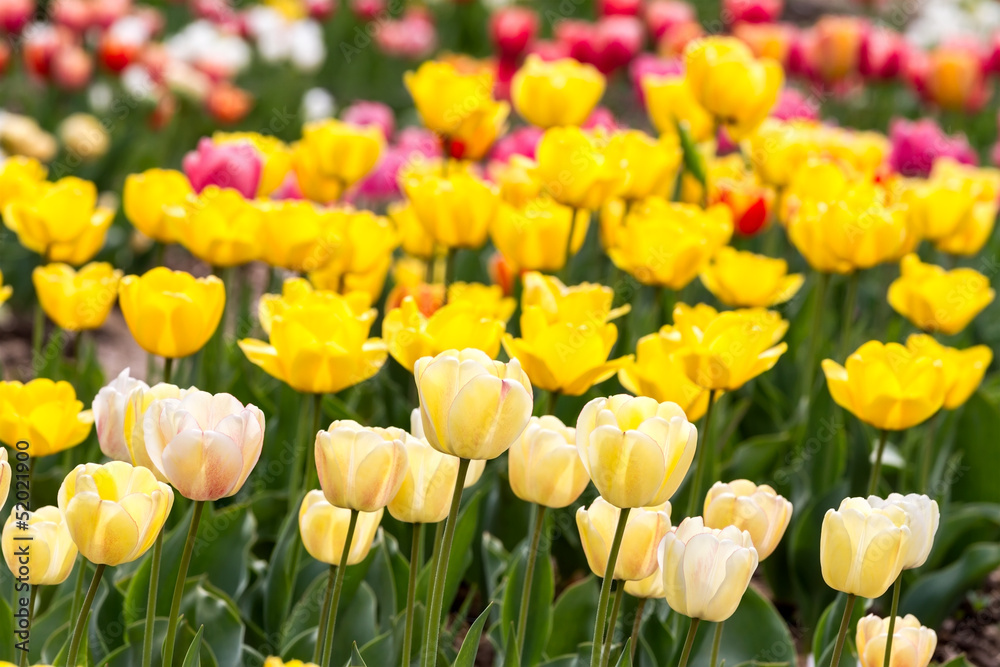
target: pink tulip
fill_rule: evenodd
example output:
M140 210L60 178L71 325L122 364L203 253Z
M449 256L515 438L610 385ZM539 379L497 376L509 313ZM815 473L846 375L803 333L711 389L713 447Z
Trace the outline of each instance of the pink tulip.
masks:
M56 52L52 59L51 66L52 79L61 89L74 91L83 89L90 81L93 71L93 60L89 53L80 47L74 45L63 48Z
M599 106L594 109L588 119L583 124L581 128L591 130L599 128L609 133L613 132L621 127L611 111L605 107Z
M678 75L683 73L683 60L665 58L647 53L640 53L632 62L629 67L629 80L640 103L645 109L645 101L643 89L641 83L644 77L651 75L661 76L672 75Z
M965 164L975 164L977 160L976 155L965 136L960 134L949 137L933 119L925 118L915 121L896 118L890 125L890 134L891 150L889 157L889 163L893 170L905 176L914 176L927 177L931 172L935 160L940 157L948 157Z
M642 0L598 0L597 5L597 10L598 16L638 16L642 7Z
M400 194L398 179L399 171L413 161L423 161L440 155L440 143L435 135L421 128L409 127L399 132L398 141L386 149L372 172L362 180L351 194L352 197L362 197L368 200L383 201L397 198Z
M884 80L891 80L897 78L905 70L909 47L902 35L890 29L878 27L870 27L863 39L860 49L858 69L861 75L869 79Z
M29 21L35 10L35 5L34 0L0 0L0 32L4 32L14 34L18 34Z
M282 183L276 190L271 193L270 198L276 200L303 200L305 198L300 188L294 171L289 171Z
M669 29L676 25L686 23L695 22L697 18L693 6L680 0L655 0L647 5L645 13L646 24L653 38L658 41Z
M415 60L425 58L433 52L437 43L437 33L436 28L429 14L418 9L410 9L405 12L402 19L382 23L382 29L375 34L375 40L381 50L388 55Z
M490 32L491 38L502 59L514 60L523 55L537 34L539 25L538 14L528 7L508 6L500 9L493 13L490 20Z
M352 104L345 109L341 116L341 120L359 126L374 126L380 129L385 139L390 141L395 129L395 119L392 109L383 103L363 100Z
M497 140L492 149L490 159L494 161L507 162L515 155L521 155L534 160L538 143L543 133L541 129L531 126L525 126L514 130Z
M396 146L407 150L411 152L418 152L428 157L440 157L441 153L441 149L439 139L434 133L419 127L407 127L400 131L396 137Z
M771 116L780 120L819 120L819 104L815 99L807 97L796 89L792 88L783 88L777 101L771 112Z
M538 40L529 46L528 52L538 55L544 61L552 61L564 58L571 57L569 47L567 43L561 41L549 40Z
M337 3L333 0L306 0L306 6L309 16L319 21L325 21L332 17L335 13L337 8Z
M350 0L349 5L351 11L360 21L369 21L374 19L381 14L386 11L387 4L387 0Z
M722 9L722 18L729 25L742 22L749 23L769 23L777 20L783 9L783 0L723 0Z
M596 60L593 64L604 73L609 73L628 64L642 49L644 42L644 32L641 22L637 18L630 16L610 16L601 19L598 23L595 35L596 39Z
M581 62L593 64L596 58L596 28L595 24L579 19L566 19L556 22L554 29L554 36L557 42L563 44L567 51L569 56Z
M249 200L255 197L261 179L262 161L258 152L251 144L242 142L215 144L207 137L200 140L196 151L189 152L184 158L182 163L183 169L195 191L200 192L209 185L232 188Z

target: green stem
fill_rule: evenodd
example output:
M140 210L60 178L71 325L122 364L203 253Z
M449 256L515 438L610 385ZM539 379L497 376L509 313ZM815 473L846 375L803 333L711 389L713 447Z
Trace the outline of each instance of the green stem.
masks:
M432 249L430 254L426 261L425 276L425 281L427 285L433 285L435 281L436 246L432 245Z
M718 657L724 626L724 620L716 623L715 631L709 667L716 667L718 663Z
M559 392L556 390L552 390L548 392L545 416L546 415L555 415L555 412L559 396Z
M350 514L350 519L339 566L337 568L335 580L332 581L333 585L332 601L329 608L327 617L320 620L325 626L322 661L322 667L329 667L332 655L333 638L337 617L337 613L348 564L348 560L359 515L359 511L351 509Z
M570 271L570 262L572 254L572 243L576 225L576 221L578 210L576 207L571 207L571 213L569 229L564 251L564 255L565 259L563 267L560 273L564 282L568 282Z
M677 293L672 289L665 287L659 287L658 301L661 309L661 315L660 320L657 324L657 332L662 325L671 323L674 309L676 302Z
M88 561L81 556L78 559L78 569L73 598L71 604L71 611L70 618L75 618L79 612L80 605L82 600L83 590L83 584Z
M893 587L893 593L887 638L885 648L883 663L883 667L889 667L892 649L894 631L898 609L901 587L902 573L897 577Z
M624 595L624 581L617 581L614 599L606 628L601 660L601 667L607 667L609 664L616 624Z
M161 528L156 537L153 548L151 566L143 643L142 666L149 667L152 663L152 651L155 615L158 590L158 586L163 540L163 529Z
M38 586L36 585L30 585L29 600L27 615L27 628L30 630L33 618ZM29 661L29 650L22 650L19 661L19 667L28 667Z
M313 655L312 662L318 664L322 658L322 650L324 645L326 626L325 621L329 616L335 582L337 567L331 564L329 568L328 581L320 616L320 620L318 626L318 633Z
M859 278L859 273L856 271L851 273L848 279L847 293L845 298L844 315L841 334L840 349L840 357L845 358L850 350L850 340L851 328L857 297Z
M700 514L699 507L702 489L711 481L712 468L714 467L714 447L710 437L711 418L713 413L713 407L716 400L716 392L710 389L708 403L701 431L701 442L695 453L697 463L692 480L693 485L689 499L687 516L696 516Z
M850 623L852 613L856 598L855 594L848 594L835 648L830 665L830 667L839 667L841 657Z
M163 374L163 383L170 383L172 376L172 372L174 359L170 357L164 357Z
M630 663L634 664L636 647L639 641L639 636L644 609L647 602L647 598L639 598L633 622L630 644Z
M693 644L700 621L698 618L692 618L678 666L679 667L686 667L690 656Z
M171 667L176 640L177 627L179 619L181 603L190 562L205 501L194 501L193 514L181 559L175 584L168 620L167 634L163 647L163 655L162 666ZM70 661L66 664L77 664Z
M542 505L535 505L532 538L526 557L526 564L521 596L516 638L520 645L523 656L525 637L532 585L540 541L543 530L546 507Z
M409 667L411 662L413 630L413 613L415 601L416 585L420 570L422 524L414 523L412 527L411 554L410 554L408 587L407 591L406 614L402 658L402 667Z
M887 429L880 429L876 452L875 460L872 468L868 486L868 495L873 495L876 491L879 481L882 464L882 460L887 439Z
M469 459L461 458L450 509L442 540L433 578L429 611L426 622L427 630L422 661L423 667L432 667L436 664L445 584L451 548L456 528L464 483L470 463Z
M311 439L306 448L305 461L305 467L302 478L306 485L305 489L314 489L318 484L318 470L315 463L315 447L314 445L317 434L323 428L322 419L323 414L322 409L323 393L315 393L313 396L313 421L312 426Z
M603 642L609 602L610 592L616 565L629 514L631 508L621 508L615 533L609 554L601 587L594 634L591 661L591 667L599 667L602 655Z
M93 578L83 603L80 613L78 617L67 657L66 665L79 665L78 657L80 645L86 630L87 621L92 604L100 585L101 579L106 568L106 564L97 564Z

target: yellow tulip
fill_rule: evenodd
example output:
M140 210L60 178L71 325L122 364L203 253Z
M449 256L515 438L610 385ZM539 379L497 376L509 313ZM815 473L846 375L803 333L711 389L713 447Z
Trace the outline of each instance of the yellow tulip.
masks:
M904 617L896 617L894 627L889 667L928 667L934 655L937 644L937 636L933 629L922 626L915 616L909 614ZM888 641L890 619L869 615L857 621L856 642L860 667L885 667L885 653Z
M952 235L961 227L969 223L969 219L983 215L982 210L996 212L995 202L980 202L974 189L962 179L938 179L934 180L910 179L901 184L900 200L907 205L909 214L915 226L923 237L933 242L937 242Z
M342 242L330 260L323 266L308 274L310 280L317 288L345 293L356 291L366 292L372 301L377 301L382 292L387 275L392 263L392 253L399 244L399 239L391 222L386 218L365 210L355 210L348 208L332 209L332 214L340 218L340 233Z
M657 546L670 529L670 507L668 502L659 507L633 508L628 515L614 572L614 579L626 581L640 581L654 573L657 567ZM618 507L598 496L588 508L580 507L576 513L576 521L585 555L589 566L596 576L603 577L606 571L610 551L621 511Z
M919 568L925 563L933 546L935 535L939 524L940 514L937 502L922 494L906 494L892 493L885 499L870 495L866 500L872 508L886 511L896 524L908 526L910 533L910 538L902 566L903 570Z
M844 367L829 359L823 360L822 365L830 392L835 402L859 419L880 429L903 430L923 422L942 407L946 387L942 363L934 358L913 353L905 347L896 343L883 344L877 341L868 341L848 357Z
M788 274L787 262L783 259L775 259L726 246L720 249L712 261L701 274L700 278L705 287L724 304L733 307L764 307L785 303L797 293L804 281L803 274Z
M294 200L266 201L253 202L260 221L259 258L270 266L297 272L308 272L320 269L339 253L343 252L343 215L332 209L320 209L311 202Z
M506 363L491 360L484 352L474 349L447 350L432 358L425 357L417 361L414 372L420 403L420 411L423 433L430 445L438 451L465 459L489 460L497 458L510 447L528 423L533 407L532 386L516 358Z
M15 232L21 244L26 248L41 255L48 261L62 261L76 265L83 264L101 248L114 214L112 209L98 205L96 186L92 182L69 176L53 183L41 182L30 197L15 199L6 203L3 209L3 219L8 228Z
M8 455L6 449L0 448L0 509L2 509L8 496L12 475L12 470L8 460Z
M490 102L476 113L467 117L465 122L460 125L456 133L445 138L446 157L462 160L475 161L484 159L497 138L506 132L510 108L508 102Z
M728 619L737 609L758 564L758 554L753 545L750 533L735 526L730 526L720 529L706 528L700 516L683 519L680 525L668 531L658 548L663 580L663 590L669 607L680 614L705 621L722 622Z
M515 108L520 116L533 125L543 128L562 126L580 126L586 121L604 93L605 77L593 66L568 58L546 61L535 54L529 54L523 65L515 74L511 83L511 97Z
M65 520L59 508L52 506L45 506L33 511L13 510L3 528L2 539L2 551L9 569L18 579L33 586L61 584L67 579L73 568L78 551L71 537Z
M956 229L953 233L935 242L936 248L942 252L955 255L973 256L980 252L993 233L999 206L994 202L978 202L974 204L969 214Z
M25 384L17 381L0 382L0 441L13 449L19 441L27 441L28 445L25 451L33 458L41 457L68 449L81 443L89 434L94 420L92 410L83 410L83 403L77 399L73 385L64 381L54 382L46 378L38 378Z
M716 252L730 240L733 232L733 223L730 210L725 205L716 205L704 210L694 205L652 200L648 201L630 214L627 221L617 235L615 245L608 249L608 254L617 267L629 273L642 283L680 290L692 281L707 265Z
M782 68L779 63L768 58L756 59L745 43L734 37L713 36L692 41L684 51L685 77L696 101L726 127L731 137L739 140L755 129L769 114L776 101L784 79Z
M934 161L929 180L947 180L960 179L977 194L978 200L984 202L996 201L1000 195L1000 169L993 167L978 167L960 162L953 158L941 156Z
M400 428L367 428L351 420L333 421L328 428L319 432L315 440L315 454L320 483L327 501L335 506L365 512L374 512L388 505L401 487L407 468L407 452L404 441L409 435Z
M300 188L306 197L316 202L327 203L335 201L341 197L346 190L361 180L375 167L385 143L381 130L373 126L363 127L333 119L309 122L303 127L301 139L292 146L292 165Z
M694 422L700 419L706 413L709 396L709 391L697 385L688 378L683 367L671 357L676 345L669 332L662 333L658 332L641 337L637 344L635 358L619 370L618 379L626 390L638 396L645 396L660 402L670 402L678 404L684 412L688 420Z
M12 286L8 285L3 285L3 274L0 270L0 306L9 299L13 292Z
M715 125L711 114L698 102L688 81L682 75L648 75L643 77L641 83L649 116L653 125L661 135L677 134L677 123L684 123L693 140L699 142L714 138Z
M757 485L749 480L739 479L728 483L716 482L708 491L704 505L704 523L708 528L721 529L732 526L749 533L760 560L764 560L774 551L787 529L793 510L792 504L768 485Z
M578 322L567 320L551 320L541 307L534 306L525 309L521 317L521 337L516 339L510 334L504 334L503 345L509 356L520 359L528 376L535 387L572 396L581 395L591 387L609 378L630 360L631 356L608 360L619 333L614 323Z
M113 566L134 561L139 558L151 547L169 515L173 502L173 492L168 485L157 481L148 469L116 461L101 465L91 463L79 465L66 476L58 492L58 507L63 512L71 536L82 555L93 563Z
M577 253L585 241L589 224L589 213L558 204L551 197L543 196L529 201L521 208L502 202L489 232L494 245L516 269L554 272L563 269L569 256Z
M679 487L693 460L697 441L697 428L689 422L679 405L667 402L659 403L653 399L620 394L607 398L596 398L586 404L580 413L576 428L576 442L582 462L602 497L617 507L648 507L666 502Z
M804 201L830 202L840 200L843 196L858 179L848 165L828 157L813 157L805 160L797 170L789 177L789 181L784 190L778 214L781 222L786 225Z
M971 322L974 317L993 301L995 294L987 277L972 268L958 268L948 271L936 265L921 262L916 253L904 256L900 264L901 276L890 284L887 297L892 308L921 330L951 335L960 332Z
M659 332L674 348L671 354L674 360L683 367L688 379L707 390L735 390L772 367L787 349L787 343L779 343L789 325L777 312L758 308L719 312L702 303L694 308L679 303L673 312L674 324L663 327Z
M598 209L607 201L620 194L626 185L627 176L623 146L597 133L588 132L575 127L555 127L545 131L537 147L537 163L536 176L550 196L560 203L573 208L593 210Z
M483 351L493 359L498 355L505 326L503 321L482 316L474 304L467 301L450 302L438 309L429 317L425 317L419 310L413 296L406 296L399 307L391 310L386 314L382 327L382 334L391 355L406 369L411 371L420 357L434 356L448 349L477 348Z
M119 301L125 321L138 344L149 353L172 358L188 356L200 350L212 336L219 324L224 310L226 297L224 283L214 275L199 279L184 271L173 271L165 267L155 267L141 276L129 275L120 280Z
M259 459L263 443L265 426L263 413L250 403L245 406L229 393L214 394L192 389L181 400L171 399L153 401L143 416L144 445L154 467L184 497L198 501L212 501L235 495L240 490Z
M474 306L481 317L489 319L496 319L506 323L510 318L516 308L516 301L512 297L504 296L503 290L498 284L487 285L480 283L458 281L449 285L447 291L448 303L455 303L462 302Z
M500 198L504 201L518 208L527 206L531 201L542 195L543 184L537 178L537 164L531 159L522 155L513 155L505 162L491 161L487 168L489 180L497 184Z
M291 277L283 281L281 294L263 294L258 302L258 318L264 332L270 335L272 322L275 316L279 316L296 307L326 307L338 309L346 305L354 316L367 319L375 316L376 312L371 307L371 300L365 292L353 292L342 294L332 291L315 289L307 280L299 277Z
M639 200L654 196L668 198L672 196L682 156L680 145L676 133L663 134L659 139L655 139L638 130L624 130L613 135L610 141L619 146L627 175L626 186L619 192L619 196L627 200Z
M60 327L69 331L77 331L100 328L107 318L117 298L119 282L123 274L106 262L88 264L78 271L66 264L51 264L33 269L32 278L39 302L48 317Z
M282 661L280 657L270 656L265 661L263 667L319 667L312 662L304 662L297 659L296 660ZM339 564L339 556L338 559L331 562L331 564ZM346 539L346 530L342 541ZM359 535L356 531L355 536ZM360 526L360 517L359 519L359 528ZM348 563L352 565L357 563Z
M0 211L10 202L32 195L38 187L40 183L44 182L48 171L37 159L17 155L6 158L0 168Z
M265 197L273 192L281 186L292 167L292 152L288 145L273 135L266 135L255 132L215 132L212 137L213 143L218 144L249 142L261 156L263 164L260 183L257 192L257 197Z
M993 358L993 353L989 346L979 345L961 350L942 345L927 334L912 334L907 338L906 347L913 355L939 360L942 366L944 389L943 409L953 410L965 403L979 386Z
M829 509L825 515L821 528L820 557L822 575L828 586L838 591L872 599L882 596L901 573L910 538L910 529L905 525L898 525L887 511L874 508L863 498L845 498L837 510Z
M394 202L388 206L388 217L395 225L396 230L401 242L402 249L407 255L426 260L432 260L435 256L435 240L428 232L417 216L415 207L408 202Z
M261 252L263 217L260 209L247 200L237 190L210 185L202 190L200 194L189 196L182 207L170 208L168 216L174 225L177 240L196 257L215 267L229 267L243 264L259 258Z
M299 516L300 535L307 551L315 560L332 565L340 565L347 537L347 533L351 516L351 510L331 505L324 496L322 491L312 490L307 493L300 507ZM383 507L371 512L359 512L346 564L355 565L365 560L371 548L384 512ZM302 664L299 660L282 663L277 658L269 658L264 667L310 667L311 663Z
M400 175L401 187L409 201L415 215L435 244L443 248L462 248L477 249L486 243L488 231L496 216L500 201L496 188L465 170L443 176L438 170L408 169Z
M390 513L395 519L408 523L437 523L444 520L448 515L460 462L458 458L440 452L432 448L424 438L406 434L403 441L407 456L407 464L403 480L398 490L387 506Z
M613 310L614 290L610 287L597 283L583 283L567 287L559 278L535 272L526 272L522 277L523 290L521 297L522 308L526 311L531 307L537 306L545 312L549 322L567 321L600 325L622 316L630 310L629 303Z
M138 174L131 174L126 177L123 192L123 203L124 213L133 226L148 237L162 243L175 243L178 239L174 225L167 213L169 209L182 206L194 192L186 176L179 171L154 168Z
M508 455L508 471L511 488L515 495L525 501L551 508L564 508L576 501L591 481L582 462L575 441L575 428L565 426L556 416L547 415L540 417L532 417L524 431L510 449Z

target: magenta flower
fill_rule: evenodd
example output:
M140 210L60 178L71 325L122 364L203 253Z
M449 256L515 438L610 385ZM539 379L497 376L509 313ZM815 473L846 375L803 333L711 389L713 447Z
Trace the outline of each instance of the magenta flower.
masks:
M889 158L890 166L897 172L905 176L913 176L928 177L935 161L938 157L949 157L965 164L975 164L977 160L976 155L965 136L961 134L948 136L933 119L927 118L913 121L897 118L890 123L891 152Z
M183 159L182 166L195 192L200 192L209 185L234 189L248 199L254 198L261 180L262 166L261 156L251 144L243 142L216 144L206 137L200 140L196 151L189 152Z

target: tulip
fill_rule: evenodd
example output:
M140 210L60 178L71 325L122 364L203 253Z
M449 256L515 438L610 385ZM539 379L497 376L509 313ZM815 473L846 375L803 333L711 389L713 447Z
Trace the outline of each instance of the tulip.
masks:
M351 420L334 421L327 430L321 431L316 435L315 454L320 483L327 501L336 506L362 512L373 512L386 506L393 499L403 482L407 467L407 452L404 442L407 434L400 429L366 428Z
M379 129L371 126L363 127L332 119L309 122L303 127L301 139L292 148L292 164L300 187L305 197L320 203L328 203L338 200L346 190L363 179L375 166L384 147L385 139Z
M398 490L387 506L391 515L399 521L416 524L441 522L447 517L452 494L458 473L459 459L437 451L430 446L423 437L415 435L405 435L402 440L406 451L407 464L403 480ZM465 487L470 486L466 480Z
M865 32L860 46L858 66L858 70L861 75L870 79L887 81L895 79L901 75L907 68L910 48L905 38L899 33L887 28L875 27L869 27Z
M567 507L578 499L588 485L590 480L576 447L574 428L567 427L555 416L548 415L541 417L532 417L524 431L509 451L508 460L510 485L513 493L523 500L549 508Z
M855 596L874 599L883 595L902 570L909 548L910 528L893 520L893 510L873 508L865 498L848 498L843 500L838 510L829 509L824 517L821 534L820 555L822 574L825 581L831 588Z
M126 411L132 398L133 391L138 390L147 391L150 387L142 380L130 377L130 368L125 368L113 381L99 390L93 401L92 408L97 435L101 451L111 459L128 462L132 461L125 432Z
M892 149L889 159L893 170L905 176L928 177L937 158L944 156L950 157L967 164L975 164L976 156L964 135L948 136L932 118L925 118L914 121L897 118L890 123L889 133Z
M568 58L551 61L545 61L532 53L514 76L511 88L512 101L519 115L533 125L543 128L562 126L580 126L586 121L603 94L605 87L605 77L595 68Z
M866 20L855 17L829 15L821 18L816 24L811 34L811 52L808 57L810 68L821 81L828 84L839 83L857 73L859 56L864 38L869 28Z
M583 464L602 497L613 505L624 508L647 507L665 503L681 484L692 462L697 442L697 429L689 422L680 406L670 402L657 403L654 399L621 394L607 398L597 398L587 403L581 411L576 428L576 442Z
M189 196L182 207L171 208L168 216L175 226L175 234L179 242L198 258L215 267L228 267L240 265L256 259L261 255L261 233L263 225L261 211L233 189L209 185L196 196Z
M169 483L168 478L155 466L145 443L144 418L154 402L167 399L180 400L196 388L182 389L170 383L158 383L150 387L135 386L126 397L122 426L125 448L124 453L116 450L111 458L149 469L159 481Z
M31 195L45 180L48 170L37 159L15 155L7 158L0 167L0 211L9 203Z
M324 266L343 250L344 242L343 216L333 209L321 209L310 202L287 200L261 202L255 205L259 212L261 227L260 258L270 266L298 272L315 271Z
M114 461L103 465L91 463L79 465L68 474L59 489L58 498L59 509L63 512L70 535L83 556L95 564L111 566L131 562L139 558L150 548L165 522L173 503L173 492L169 486L156 480L152 473L146 468L132 466L123 462Z
M225 287L218 277L196 278L184 271L173 271L165 267L155 267L141 276L129 275L120 280L119 301L126 324L139 345L149 353L171 358L186 357L202 348L214 333L221 319L225 304Z
M887 664L891 667L928 667L937 646L937 636L934 630L922 626L915 616L909 614L904 617L882 618L870 614L859 620L857 625L856 640L859 662L862 667L883 667ZM885 656L887 649L890 653L889 660ZM893 638L889 649L889 636Z
M818 102L814 99L806 96L794 88L784 88L779 95L778 101L771 111L771 117L780 120L791 121L795 120L818 121L819 115Z
M784 0L724 0L722 10L722 16L728 24L750 23L769 23L777 20L783 10Z
M0 146L5 152L47 162L55 157L58 147L55 137L42 129L33 118L9 113L5 114L3 126L0 126ZM30 39L25 44L26 65L30 60Z
M92 161L106 154L110 143L110 139L103 125L92 115L85 113L75 113L68 116L59 124L58 135L68 152L84 162Z
M521 359L525 371L535 387L572 396L578 396L613 375L632 358L624 357L612 360L608 359L617 339L618 331L615 324L596 321L552 320L541 307L527 307L521 315L521 338L516 339L510 334L504 334L503 345L509 356Z
M699 142L710 138L714 132L714 121L710 113L702 107L695 97L690 85L684 77L676 75L647 75L640 81L651 122L661 135L677 133L677 123L684 123L687 131L695 142Z
M595 283L583 283L569 287L556 277L534 272L526 272L522 277L522 307L525 311L530 307L537 306L545 312L550 322L565 321L584 323L606 323L623 315L631 309L628 305L613 310L614 289L604 285Z
M76 265L85 264L103 245L107 230L113 218L113 210L98 205L96 188L93 183L71 176L52 183L42 182L30 198L15 199L6 203L3 209L3 219L8 228L15 232L21 244L28 249L41 255L48 261L65 262Z
M485 470L486 464L486 460L470 460L466 477L462 488L469 488L473 486L478 482ZM414 438L422 441L426 444L426 438L423 431L423 426L420 408L415 408L411 411L410 420L410 432ZM452 482L451 487L455 487Z
M259 197L268 196L278 189L290 172L292 159L290 149L283 141L272 135L266 135L255 132L215 132L210 140L216 148L230 146L239 146L240 155L250 156L243 147L247 144L251 145L257 154L256 164L260 165L259 183L254 193ZM242 187L215 182L214 184L224 187L234 187L242 192ZM254 161L246 166L254 169ZM247 198L253 198L253 193Z
M123 194L123 206L126 217L140 232L153 239L162 243L172 243L177 241L176 230L167 213L169 209L182 205L193 191L191 186L185 175L177 171L154 168L138 174L131 174L126 177Z
M934 180L945 180L958 179L977 194L977 201L988 202L993 201L1000 197L1000 170L990 167L977 167L964 163L959 157L949 156L939 156L935 161L931 173L930 178Z
M783 259L774 259L727 246L720 249L714 259L700 275L701 281L708 290L724 304L733 307L764 307L778 305L791 299L799 290L804 280L803 274L788 274L787 262ZM753 276L753 281L748 280L748 276Z
M907 338L906 347L915 356L927 357L941 361L944 389L943 409L953 410L964 404L980 385L985 373L993 358L992 350L987 345L979 345L962 350L941 345L931 336L924 334L912 334Z
M537 176L547 191L557 202L576 209L596 209L609 199L618 195L626 184L623 149L613 141L605 142L601 136L573 127L558 127L547 130L540 141L537 151Z
M515 60L523 54L538 33L539 21L538 15L533 8L513 6L504 6L499 8L491 14L489 25L491 40L505 60Z
M64 381L55 382L46 378L38 378L25 384L17 381L0 382L0 441L13 449L21 441L27 441L26 453L33 459L66 450L79 444L89 435L94 419L91 410L83 410L83 403L77 399L73 385Z
M413 169L401 174L401 186L409 201L415 215L436 245L446 248L464 248L477 249L485 244L488 231L496 215L499 204L499 199L495 188L466 170L444 175L439 170L429 171Z
M414 207L407 202L394 202L388 206L388 217L394 223L404 253L408 256L431 261L435 259L436 255L434 239L428 234L416 214Z
M241 142L216 144L210 138L204 137L198 143L197 150L186 154L183 161L183 168L195 192L199 193L210 185L219 188L231 189L246 199L253 199L256 195L261 181L262 161L259 154L250 142Z
M835 402L861 420L879 429L903 430L926 420L942 406L945 392L943 364L931 357L919 355L896 343L883 344L877 341L869 341L855 351L843 367L828 358L822 364L830 392Z
M299 509L299 525L300 535L307 552L316 560L332 565L341 563L345 547L347 534L352 511L330 504L320 490L311 490L305 496ZM346 565L354 565L360 563L368 556L384 512L383 507L371 512L359 512L356 529L347 556Z
M3 275L1 270L0 273L0 305L7 301L13 293L13 288L9 285L3 285Z
M264 662L263 667L320 667L312 662L304 662L301 660L296 659L283 662L281 658L274 656L269 656Z
M946 110L953 111L976 111L982 107L988 97L985 82L985 74L979 46L959 41L941 44L929 52L921 53L919 58L915 58L910 68L909 76L922 97Z
M628 176L626 187L618 194L625 200L641 200L652 196L668 198L672 195L682 155L678 140L675 133L665 134L657 141L639 130L627 130L614 135L610 141L620 146Z
M194 389L180 399L165 399L154 401L143 415L143 431L145 447L154 467L184 497L197 501L210 501L234 495L241 489L260 456L264 435L264 417L261 411L250 403L244 407L233 395L222 393L216 395Z
M537 178L537 166L532 157L516 154L509 157L506 162L492 161L488 166L488 178L497 185L500 197L505 202L517 208L523 208L529 205L537 205L536 201L544 196L543 185Z
M759 559L764 560L774 551L788 527L793 508L792 504L767 485L758 486L749 480L741 479L726 483L716 482L709 490L704 503L704 524L710 528L721 529L732 526L748 532Z
M621 542L619 557L614 565L613 578L626 581L639 581L651 575L656 569L657 547L670 529L670 507L669 503L656 507L632 509L628 514ZM580 507L575 514L582 545L590 568L598 576L604 576L608 568L609 553L621 512L620 508L598 496L588 508Z
M8 460L8 455L6 449L0 448L0 510L3 507L8 496L12 474L12 470Z
M376 215L370 211L338 208L331 213L340 219L339 225L341 244L325 265L309 273L309 280L319 289L337 291L345 295L358 290L367 293L371 301L377 301L382 293L386 277L392 262L392 252L399 244L399 239L392 224L384 217Z
M411 371L419 357L434 356L448 349L474 348L482 350L493 359L498 355L505 326L503 321L487 317L483 317L476 305L468 301L450 302L438 309L428 318L419 311L413 297L409 296L404 298L400 306L387 312L382 327L382 333L390 354L405 368Z
M48 585L55 586L65 581L71 572L78 552L68 529L67 523L58 507L44 506L34 511L24 510L12 511L4 526L2 536L2 551L8 567L18 580L33 586ZM23 556L18 556L18 548L26 544L29 552L26 564Z
M774 207L775 191L761 182L759 177L753 170L748 168L740 154L732 154L711 161L708 166L706 177L708 183L707 204L723 204L729 208L733 216L734 231L742 235L753 235L764 229L769 221L769 211ZM703 195L703 189L695 179L687 175L683 182L684 187L692 183L697 191L688 195L688 187L682 189L683 200L692 203L701 202Z
M123 273L107 263L89 263L77 272L67 264L51 264L33 269L32 278L41 307L52 321L66 331L78 331L100 328L107 318L117 298L119 282Z
M952 234L935 242L936 248L942 252L954 255L974 256L980 252L993 233L998 211L998 204L995 200L990 202L976 202L972 207L970 212Z
M902 275L890 284L888 291L888 300L893 309L908 319L915 326L928 332L940 332L947 335L955 334L963 330L977 314L993 301L995 295L988 278L972 268L959 268L948 271L935 265L922 263L915 253L903 257L900 266Z
M691 43L685 50L685 76L696 101L726 127L731 137L741 139L755 129L767 116L775 103L783 81L783 74L780 64L770 59L756 59L745 44L732 37L709 37Z
M705 415L709 398L709 390L704 389L688 379L683 367L672 359L671 354L675 347L669 333L658 332L641 337L637 344L635 358L619 370L618 377L619 381L626 390L638 396L645 396L660 402L669 402L678 404L690 422L697 421Z
M426 357L418 360L414 368L414 374L420 400L421 421L424 434L430 445L438 451L465 459L495 459L509 448L527 425L532 407L533 395L530 381L516 358L506 363L491 360L484 352L474 349L444 351L432 358Z
M543 196L527 202L524 206L518 207L505 203L501 204L490 230L490 235L496 248L518 269L551 272L562 270L570 257L578 252L585 240L590 219L586 213L559 204L549 197Z
M910 530L910 538L907 544L907 550L902 559L902 570L914 569L924 565L933 546L934 537L938 528L940 515L937 502L924 495L911 493L904 496L898 493L892 493L884 499L874 496L868 496L867 501L871 508L884 511L891 516L897 525L904 525Z

